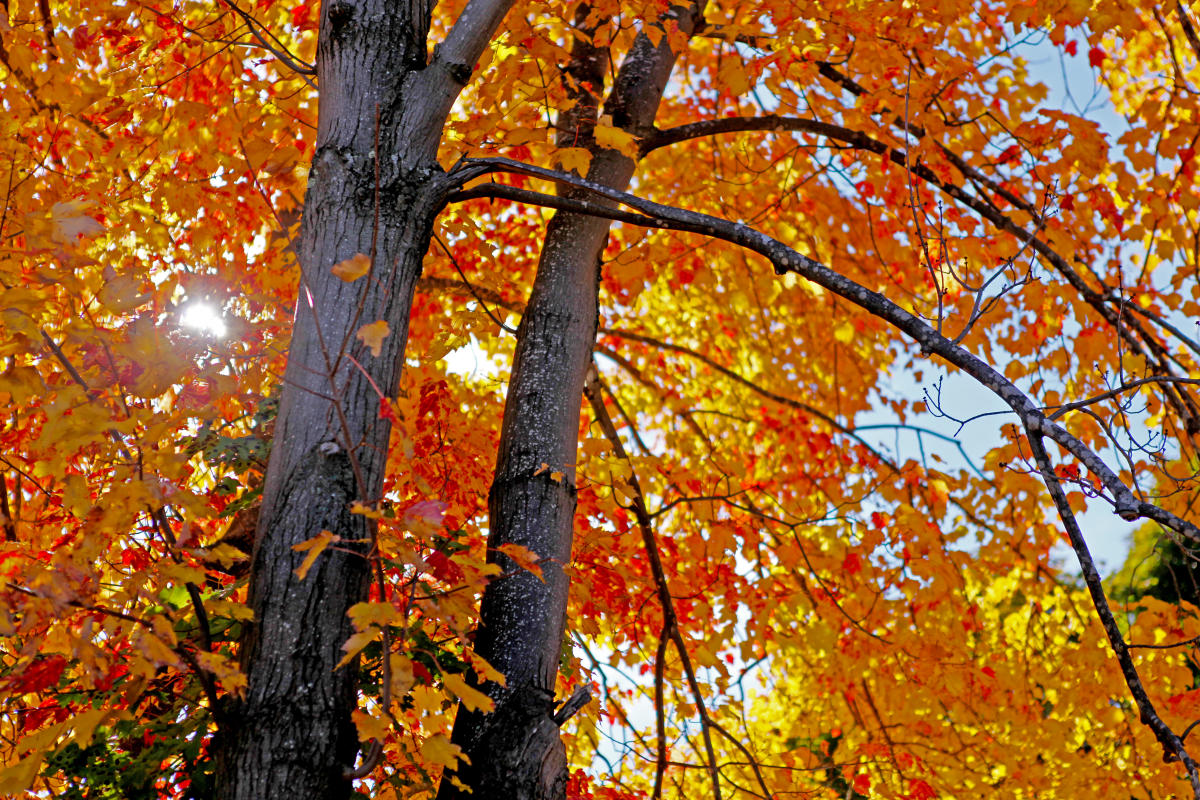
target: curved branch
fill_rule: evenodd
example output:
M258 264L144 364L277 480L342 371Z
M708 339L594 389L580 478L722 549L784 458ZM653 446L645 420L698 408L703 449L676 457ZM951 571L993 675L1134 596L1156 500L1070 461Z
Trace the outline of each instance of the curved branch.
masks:
M452 176L463 182L491 173L506 172L566 184L628 207L647 219L646 226L696 233L735 244L765 256L779 275L792 272L828 290L897 328L919 345L923 354L935 354L968 374L1003 400L1017 415L1025 428L1053 439L1097 476L1110 495L1116 513L1128 522L1146 516L1187 537L1200 542L1200 527L1149 503L1139 502L1117 474L1086 444L1049 419L1025 393L990 364L938 333L921 319L889 299L749 226L700 213L660 204L571 175L503 158L467 159ZM601 208L595 212L603 216L621 212L607 212Z
M1071 411L1081 409L1094 404L1117 396L1123 393L1143 385L1158 383L1172 383L1190 385L1200 385L1200 379L1171 377L1167 376L1153 376L1145 378L1137 379L1125 382L1119 386L1094 396L1062 405L1049 416L1049 420L1056 420Z
M454 67L466 67L468 75L484 49L491 40L496 30L512 5L514 0L469 0L443 41L435 47L433 61L440 65Z
M1138 355L1152 356L1156 369L1165 375L1170 375L1168 351L1142 324L1113 308L1113 291L1102 282L1103 291L1094 290L1065 258L1039 237L1037 230L1030 232L1003 213L991 202L973 195L957 184L940 178L931 168L917 161L910 161L908 151L888 145L860 131L821 121L776 115L764 115L711 119L655 131L642 139L640 146L643 155L665 146L700 137L741 132L761 131L778 132L786 131L808 133L846 144L850 147L883 156L974 212L1001 231L1010 234L1045 258L1104 320L1114 328ZM1039 230L1046 222L1039 210L1009 190L972 167L962 157L940 144L936 144L942 155L969 180L982 185L1031 217ZM1196 407L1189 395L1170 392L1167 398L1180 414L1189 430L1200 429ZM1164 321L1143 314L1149 321L1160 325L1194 350L1195 343ZM863 88L828 66L830 72L848 83L845 88L856 94L866 93ZM926 133L898 119L895 123L919 139Z
M1043 481L1051 495L1078 559L1092 601L1116 658L1127 686L1139 710L1141 722L1153 732L1163 748L1165 761L1181 761L1187 772L1195 797L1200 800L1200 773L1180 738L1159 716L1142 683L1106 597L1101 579L1084 538L1045 448L1042 432L1027 428L1027 437Z
M275 44L270 43L259 30L253 17L239 6L230 0L222 1L238 15L261 47L272 55L290 69L297 73L312 88L316 88L310 76L316 76L316 70L312 65L308 64L288 51L279 40L263 26L263 30L274 40Z

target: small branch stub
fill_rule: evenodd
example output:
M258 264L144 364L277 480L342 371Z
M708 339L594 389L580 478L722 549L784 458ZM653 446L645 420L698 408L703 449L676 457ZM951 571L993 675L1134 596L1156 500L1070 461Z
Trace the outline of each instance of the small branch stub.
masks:
M553 721L558 727L562 727L566 722L591 701L590 687L582 686L576 689L553 715Z

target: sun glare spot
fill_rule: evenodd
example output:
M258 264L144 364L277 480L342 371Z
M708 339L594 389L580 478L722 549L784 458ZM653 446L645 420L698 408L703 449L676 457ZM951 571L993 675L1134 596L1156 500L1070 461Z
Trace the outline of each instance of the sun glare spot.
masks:
M207 334L216 338L223 338L227 331L227 327L220 313L209 304L201 302L187 304L183 309L180 316L180 325Z

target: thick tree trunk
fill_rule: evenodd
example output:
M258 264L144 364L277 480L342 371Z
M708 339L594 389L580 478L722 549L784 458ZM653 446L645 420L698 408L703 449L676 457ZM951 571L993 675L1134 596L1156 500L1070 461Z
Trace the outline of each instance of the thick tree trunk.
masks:
M217 796L223 800L332 799L348 797L352 783L344 777L360 746L350 715L356 704L355 669L335 669L351 629L345 612L366 597L369 584L368 533L363 518L348 512L351 501L376 502L381 492L390 431L373 384L394 393L403 359L413 290L448 184L435 159L444 121L454 100L511 0L472 0L428 66L426 44L432 4L423 0L336 0L322 6L317 63L320 97L318 133L305 204L299 253L302 274L295 323L252 562L249 600L256 618L241 653L249 684L244 700L226 709L216 744ZM340 537L339 547L326 549L302 581L293 573L304 555L291 548L324 530ZM331 274L332 266L359 253L374 256L370 274L350 284ZM354 337L358 327L384 319L392 331L375 356Z
M567 762L554 717L554 688L563 645L568 583L563 567L570 559L576 498L575 469L582 393L596 334L600 258L608 238L609 220L558 212L549 223L532 293L520 325L505 410L496 472L489 498L491 525L488 556L510 575L489 585L483 596L476 651L506 676L506 686L487 685L496 709L487 715L460 706L452 738L470 759L454 776L473 791L469 794L443 780L438 799L500 797L516 800L556 800L565 796ZM604 110L617 126L635 134L649 132L676 58L664 38L657 48L640 35L620 70ZM558 121L561 144L582 143L594 152L587 179L625 190L637 164L617 151L597 149L591 134L598 103L586 95ZM578 39L568 69L578 85L602 86L607 64L604 54ZM523 571L495 549L510 542L534 550L542 559L542 579ZM674 10L681 29L690 34L701 12L698 6Z

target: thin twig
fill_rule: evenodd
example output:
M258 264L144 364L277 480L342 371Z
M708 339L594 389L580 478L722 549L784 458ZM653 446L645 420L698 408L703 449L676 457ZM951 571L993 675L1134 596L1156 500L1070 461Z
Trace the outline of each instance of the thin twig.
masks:
M309 78L316 75L315 67L306 63L283 48L282 43L275 45L271 44L259 31L255 26L255 20L231 0L223 0L243 21L250 32L259 43L261 47L270 53L301 77L311 88L316 89L316 84ZM276 42L280 41L264 27L264 29Z

